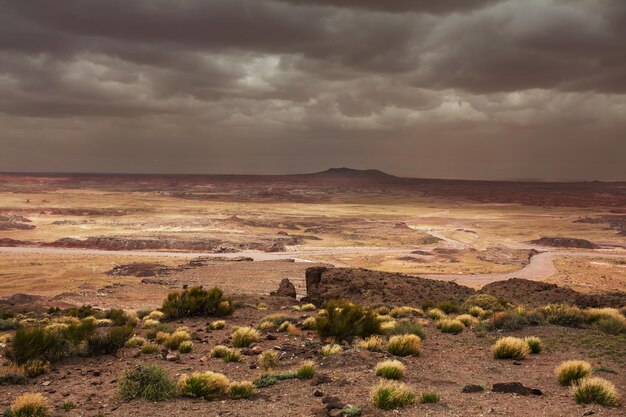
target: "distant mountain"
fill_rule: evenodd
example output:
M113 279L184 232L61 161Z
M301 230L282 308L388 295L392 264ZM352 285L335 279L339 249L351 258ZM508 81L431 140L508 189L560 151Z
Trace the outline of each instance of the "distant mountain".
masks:
M339 178L351 178L374 179L390 179L399 178L395 176L376 169L368 169L362 170L343 167L337 168L330 168L326 170L310 174L303 174L310 176L326 177Z

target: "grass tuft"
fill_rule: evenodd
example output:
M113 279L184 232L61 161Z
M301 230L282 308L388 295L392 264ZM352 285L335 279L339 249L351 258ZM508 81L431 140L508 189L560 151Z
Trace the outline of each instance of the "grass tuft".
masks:
M605 406L614 407L621 405L622 401L620 396L614 384L602 378L596 377L587 377L582 379L572 387L572 389L575 401L579 404L589 404L593 403Z
M530 353L530 349L527 342L521 339L513 337L504 337L496 341L495 345L492 348L492 354L495 359L509 359L520 360L525 358Z
M421 341L420 337L412 334L405 335L398 335L391 337L388 343L387 348L388 352L396 356L411 356L409 355L418 356L421 352Z
M456 319L442 319L437 321L436 325L439 330L444 333L453 334L457 334L462 332L465 326L460 320Z
M196 372L190 375L184 374L180 376L177 385L177 390L179 394L184 396L200 398L208 400L212 400L221 395L227 393L229 386L229 380L225 375L209 371L203 372Z
M375 407L382 409L389 410L404 407L413 404L416 398L414 393L404 384L393 381L383 381L374 388L372 395L372 402Z
M531 354L539 354L542 350L543 349L542 345L542 341L539 337L533 336L531 337L526 337L524 340L528 345Z
M119 378L118 385L118 395L122 400L127 401L137 398L141 398L150 401L162 401L170 398L174 395L175 389L175 385L166 372L158 366L153 366L139 365L134 368L126 372Z
M227 392L229 399L246 399L251 397L255 394L256 386L252 382L246 381L241 382L233 382L229 384Z
M396 380L400 379L404 376L405 366L400 361L394 360L389 360L387 361L381 362L376 365L375 372L376 376L379 376L388 379Z
M254 343L258 341L260 334L257 330L251 327L239 327L234 330L232 334L232 342L235 347L247 347Z
M568 386L577 381L591 374L592 372L592 368L591 364L585 361L577 360L569 360L561 363L555 370L558 382L564 386Z
M39 393L24 393L16 398L12 404L10 409L12 417L45 417L49 415L50 411L47 404L47 400L45 396Z

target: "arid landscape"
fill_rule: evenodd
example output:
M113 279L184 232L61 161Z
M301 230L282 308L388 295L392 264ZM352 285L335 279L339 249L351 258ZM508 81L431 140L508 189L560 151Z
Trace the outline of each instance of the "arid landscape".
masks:
M308 175L280 176L130 176L5 174L0 177L0 288L6 380L16 372L12 345L17 329L82 323L96 317L96 333L118 328L109 318L120 308L144 320L122 321L135 341L110 354L66 352L22 384L0 383L4 408L21 392L41 392L59 415L126 416L142 411L153 415L358 415L384 415L388 412L372 403L371 390L380 378L373 374L377 362L398 358L406 369L403 381L416 392L436 392L438 402L420 404L420 398L400 410L405 415L491 415L524 416L623 415L623 408L576 404L569 389L559 386L553 371L563 360L586 360L622 394L626 389L626 235L626 183L531 183L418 180L395 177L379 171L363 171L341 168ZM255 392L249 400L234 400L216 393L217 402L179 397L156 403L144 400L123 401L119 392L121 374L140 365L160 365L173 379L184 373L210 370L224 374L232 381L255 381ZM383 347L359 347L359 337L321 337L314 324L329 301L342 299L373 308L383 328L380 342L405 332L422 336L420 355L396 356ZM163 317L163 301L169 293L195 287L220 288L235 307L232 314L199 313L200 317ZM504 336L541 338L542 353L517 360L494 360L490 346ZM232 346L231 332L242 325L257 328L257 340L241 350L239 360L227 363L211 357L216 345ZM265 385L258 380L264 374L294 370L306 360L313 360L315 377ZM493 392L494 384L511 382L540 390L541 395L512 394ZM165 339L179 327L193 344L192 353L182 353ZM262 371L258 354L269 351L277 354L277 365ZM443 318L466 323L452 335L441 330ZM152 354L141 349L157 333L164 333ZM323 345L337 343L338 352L322 355ZM214 320L225 320L225 328L209 328ZM274 325L263 325L264 317L273 316ZM251 401L242 414L240 401Z

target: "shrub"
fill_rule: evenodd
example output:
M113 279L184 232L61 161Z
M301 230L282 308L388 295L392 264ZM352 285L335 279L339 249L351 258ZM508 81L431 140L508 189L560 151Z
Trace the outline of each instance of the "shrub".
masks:
M469 314L463 314L456 317L456 319L462 323L465 327L471 327L477 325L480 321L478 318L473 316Z
M291 322L287 321L285 321L278 327L277 331L280 332L295 333L299 331Z
M440 395L436 392L433 391L429 392L423 392L420 398L420 403L438 403L440 400Z
M131 370L127 371L119 378L118 385L118 394L121 399L125 401L129 401L136 398L141 398L150 401L162 401L171 398L175 392L175 385L166 372L158 366L154 366L138 365Z
M188 331L180 329L171 334L164 343L165 347L176 350L179 349L180 344L191 339Z
M442 319L437 321L437 327L440 331L444 333L455 334L462 332L465 327L463 323L459 320L455 319Z
M24 373L27 377L32 378L45 374L50 372L50 362L39 359L32 359L23 364Z
M3 373L0 377L0 386L7 385L24 385L28 384L27 378L19 373L15 372L8 373Z
M326 314L317 316L316 325L317 332L321 340L325 340L332 337L336 342L345 341L351 342L354 338L359 337L364 338L380 332L380 324L374 311L361 305L342 300L332 300L325 303L325 308Z
M488 294L476 294L467 298L463 306L467 311L473 307L479 307L484 310L498 311L502 310L506 307L506 303L502 301L496 297Z
M395 322L392 322L393 326L387 326L383 325L381 328L385 334L390 335L413 334L420 337L423 341L426 337L426 334L421 325L411 320L407 319L403 319Z
M588 362L579 360L570 360L562 363L554 370L560 385L567 386L591 374L592 370L592 366Z
M488 314L484 309L478 306L473 306L468 309L468 314L474 317L479 318L483 318L487 316Z
M21 365L32 359L40 359L52 362L61 358L66 351L67 347L61 336L55 333L47 331L40 327L20 327L17 330L10 349L7 350L7 356L20 365Z
M309 317L303 321L302 325L302 329L305 330L315 330L316 326L316 319L313 317Z
M172 319L183 317L206 316L221 316L233 314L234 308L231 301L223 298L223 292L217 287L207 291L201 287L194 287L181 292L177 291L169 293L164 301L160 310L163 312L165 318Z
M386 379L391 379L396 380L401 379L404 375L405 367L400 361L394 360L388 360L377 364L375 370L375 374Z
M378 352L382 352L384 349L385 341L381 336L374 335L362 340L358 341L355 345L356 348L371 351Z
M389 316L393 317L394 318L409 317L423 314L424 313L420 310L412 307L406 306L402 306L404 307L396 307L392 309L388 312Z
M273 323L269 322L261 322L258 327L260 331L269 331L275 328L276 327Z
M147 319L143 321L143 328L147 329L154 328L158 327L161 323L157 320Z
M142 354L149 354L158 352L160 348L159 347L157 344L148 342L149 343L145 343L142 348L141 351Z
M437 308L433 308L429 310L428 309L427 315L433 320L438 320L442 319L446 317L446 313L443 311Z
M217 321L213 321L209 324L208 329L212 330L216 330L223 329L225 326L226 322L223 320L215 320Z
M581 327L587 320L587 316L584 311L580 310L578 307L559 304L551 304L539 310L550 324L568 327Z
M225 375L209 371L203 372L196 372L190 375L184 374L179 378L177 385L177 389L180 394L185 396L194 397L211 400L227 392L229 385L229 380Z
M438 303L437 308L441 310L445 313L447 314L451 314L458 313L459 309L457 303L454 301L445 301L447 302Z
M16 325L15 321L11 319L0 319L0 331L12 330L15 329Z
M305 312L309 311L313 311L317 308L316 307L314 304L308 303L303 305L300 308L300 310Z
M264 351L259 354L259 361L262 369L266 371L272 369L276 368L278 365L278 354L273 351Z
M244 381L242 382L233 382L229 384L227 393L230 399L242 399L249 398L253 396L256 388L254 384L248 381Z
M387 381L383 381L374 388L372 399L373 405L378 408L387 410L399 408L415 403L415 394L410 391L405 385L397 382Z
M133 326L119 326L105 329L104 331L97 333L87 339L90 354L113 354L123 347L133 334L134 330Z
M493 357L496 359L510 359L519 360L524 358L531 352L527 342L521 339L513 337L504 337L496 341L495 345L492 348Z
M105 318L111 320L115 326L124 326L128 325L132 326L136 326L139 320L137 315L135 311L131 310L113 309L109 309L105 314Z
M138 336L134 336L127 341L125 345L126 348L135 348L144 346L146 342L147 342L145 338Z
M542 342L540 338L535 336L531 336L533 337L528 337L523 340L527 343L530 350L530 353L535 354L539 354L542 350Z
M520 310L510 310L506 311L495 312L488 322L488 326L489 330L496 330L494 329L512 331L521 329L529 324L526 314Z
M154 310L147 314L143 319L144 321L149 320L154 320L158 321L160 320L164 317L164 313L158 310Z
M621 398L614 385L610 382L604 379L597 377L587 377L584 378L574 385L572 389L576 403L581 404L587 404L594 403L606 406L618 407L621 403Z
M232 334L232 342L235 347L247 347L252 344L257 342L260 336L259 332L255 329L250 327L239 327L234 330Z
M411 355L416 356L420 354L421 350L421 340L419 336L410 334L406 335L398 335L391 337L388 343L387 348L388 352L396 356L407 356Z
M344 350L343 349L340 345L336 344L328 344L321 347L321 354L324 356L328 356L335 355L340 353Z
M619 319L615 317L605 317L597 320L594 325L600 330L605 333L613 335L618 335L622 333L626 333L626 319Z
M257 388L261 388L273 385L277 383L278 379L274 376L266 374L264 374L254 380L253 383Z
M25 393L15 399L10 408L12 417L44 417L48 416L50 411L48 407L46 397L39 393Z
M241 354L238 350L232 349L222 345L217 345L211 350L210 355L213 358L221 358L225 363L234 362L239 362L241 358Z
M156 342L161 343L166 343L169 339L171 335L169 333L161 331L160 331L156 333L155 338Z
M182 342L181 342L178 348L179 352L182 353L189 353L193 350L194 344L190 341L184 341Z
M311 361L305 361L297 370L295 374L298 379L310 379L314 376L315 372L315 368L313 362Z

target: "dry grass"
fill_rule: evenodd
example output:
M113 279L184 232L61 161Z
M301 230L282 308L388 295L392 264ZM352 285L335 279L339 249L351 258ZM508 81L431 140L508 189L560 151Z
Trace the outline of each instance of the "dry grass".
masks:
M389 340L387 347L388 352L396 356L418 356L421 352L421 337L411 334L406 334L404 335L400 335L392 336Z
M437 327L442 333L456 334L460 333L464 330L465 326L460 320L456 319L442 319L437 321Z
M496 342L492 348L492 354L495 359L509 359L520 360L525 358L531 352L527 342L521 339L513 337L504 337L496 341Z
M324 356L330 356L338 354L342 352L343 350L342 346L341 346L337 344L328 344L321 347L320 353Z
M530 353L534 354L538 354L542 351L543 347L543 343L541 339L540 338L536 336L531 336L533 337L527 337L523 340L527 343L530 350Z
M616 407L622 404L621 397L614 384L602 378L594 377L587 377L582 379L572 387L573 394L577 404L589 404L593 403L611 407Z
M560 385L567 386L591 374L592 370L591 364L585 361L577 360L570 360L562 363L554 370Z
M177 385L177 390L180 395L191 397L201 398L207 400L211 400L223 394L227 393L230 384L228 378L222 374L209 371L203 372L196 372L190 375L184 374L180 376Z
M480 323L480 319L472 315L468 314L463 314L456 317L456 319L462 323L465 327L471 327L476 325Z
M215 358L221 358L225 363L234 362L239 362L241 359L241 355L239 351L222 345L217 345L212 349L210 353L210 357Z
M360 340L355 343L355 348L365 350L376 352L383 352L385 345L386 340L377 335L373 335L363 340Z
M246 399L252 397L255 393L256 389L255 385L251 382L247 381L241 382L233 382L229 384L227 394L230 399Z
M405 368L404 364L402 362L395 360L389 360L387 361L381 362L376 365L375 372L376 375L387 379L397 380L400 379L404 376Z
M254 343L258 341L260 334L257 330L251 327L239 327L234 330L232 334L232 342L235 347L247 347Z
M383 381L373 388L372 397L372 402L375 407L386 410L396 409L410 405L414 403L416 398L415 394L404 384L393 381Z
M39 393L26 393L17 397L13 402L10 409L12 417L45 417L49 415L50 411L47 404L47 400L45 396Z

